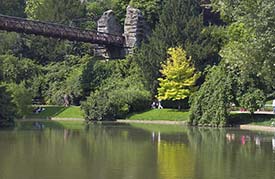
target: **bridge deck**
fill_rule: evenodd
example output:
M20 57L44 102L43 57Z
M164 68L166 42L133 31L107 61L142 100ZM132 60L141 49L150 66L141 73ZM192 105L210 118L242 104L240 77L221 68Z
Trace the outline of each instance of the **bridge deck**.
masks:
M0 30L4 30L9 31L21 33L38 35L55 38L64 39L72 41L86 42L95 44L111 46L123 46L124 42L124 37L95 31L87 30L53 23L43 22L39 21L29 20L22 18L7 16L0 14Z

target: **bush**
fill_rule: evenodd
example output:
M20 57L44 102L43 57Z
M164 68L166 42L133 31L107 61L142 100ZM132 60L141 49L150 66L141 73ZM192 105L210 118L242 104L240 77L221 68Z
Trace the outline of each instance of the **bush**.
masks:
M116 77L111 77L105 81L103 85L99 87L99 89L94 92L88 97L86 102L82 103L82 108L85 113L85 118L89 120L113 120L118 118L122 118L130 112L143 110L149 106L150 100L150 93L144 89L140 82L133 83L134 79L130 77L126 78Z
M265 97L264 92L258 89L253 90L255 91L245 93L241 98L240 96L240 105L252 113L253 113L258 109L262 108L264 106L265 102Z

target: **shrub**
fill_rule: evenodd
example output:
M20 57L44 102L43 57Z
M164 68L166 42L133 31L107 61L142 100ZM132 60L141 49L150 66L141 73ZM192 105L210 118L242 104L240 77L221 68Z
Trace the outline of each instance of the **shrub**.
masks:
M264 106L265 102L265 97L264 92L258 89L253 90L255 91L245 93L241 98L240 96L240 105L252 113L253 113L258 109L262 108Z
M82 108L85 113L85 118L89 120L111 120L123 117L130 112L136 111L140 111L144 109L149 106L150 100L150 93L144 89L140 82L137 81L133 84L134 79L130 77L126 78L116 77L111 77L104 82L104 84L99 87L96 91L91 93L91 94L87 99L87 101L82 103Z

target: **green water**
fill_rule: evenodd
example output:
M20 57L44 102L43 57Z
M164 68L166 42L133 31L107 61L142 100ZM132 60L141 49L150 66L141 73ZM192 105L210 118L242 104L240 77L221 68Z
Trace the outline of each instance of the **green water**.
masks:
M275 148L273 148L272 140L275 140L274 133L249 132L249 131L210 129L199 129L179 127L173 128L169 133L169 127L155 127L120 125L111 125L107 126L93 126L85 130L54 130L46 129L42 131L37 130L19 131L0 131L0 179L275 179Z

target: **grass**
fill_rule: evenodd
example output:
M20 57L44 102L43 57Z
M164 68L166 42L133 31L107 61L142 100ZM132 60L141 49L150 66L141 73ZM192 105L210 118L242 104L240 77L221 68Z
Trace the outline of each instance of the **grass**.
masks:
M263 126L271 126L271 124L274 120L275 122L275 115L269 114L254 114L252 117L250 114L246 113L234 113L230 115L230 118L229 123L235 125L243 124L247 124Z
M181 111L173 109L153 109L148 111L140 113L135 113L128 116L127 119L132 120L159 120L176 121L184 121L188 120L189 116L189 112L185 111Z
M44 128L57 129L84 129L86 125L84 121L44 121L40 120L36 122L38 122L43 125ZM23 121L17 120L15 123L15 128L19 130L32 130L36 128L33 126L35 121Z
M75 106L66 107L60 106L40 106L46 109L45 110L37 114L30 112L26 117L27 119L31 119L35 118L39 119L52 118L83 118L83 114L84 115L80 108L81 107ZM33 109L37 108L34 105Z

